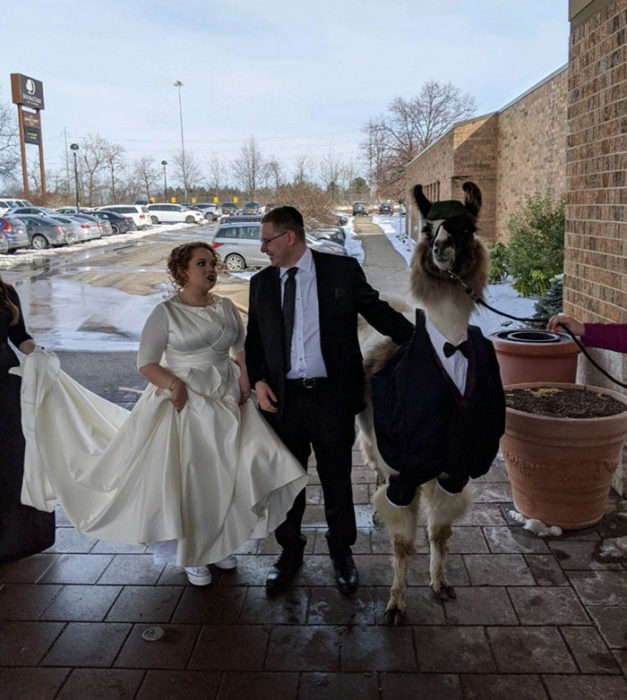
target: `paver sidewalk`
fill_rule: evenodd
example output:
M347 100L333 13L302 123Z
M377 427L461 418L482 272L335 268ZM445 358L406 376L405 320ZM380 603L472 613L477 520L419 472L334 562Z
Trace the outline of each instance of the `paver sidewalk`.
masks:
M0 568L0 698L54 698L338 698L358 695L362 698L627 698L624 626L627 608L624 564L599 557L601 540L619 533L618 496L611 498L610 511L598 527L543 541L509 522L510 492L503 464L498 458L490 472L474 484L475 502L468 516L454 528L447 568L458 599L443 604L433 597L428 586L428 547L424 527L418 528L417 553L411 557L407 590L408 612L404 625L390 629L382 623L391 577L390 546L384 531L373 527L369 503L376 482L355 451L354 486L359 533L354 550L362 585L352 598L343 598L335 588L326 546L322 496L313 466L306 513L307 548L304 564L291 591L273 598L266 597L263 580L278 551L273 540L251 541L239 551L237 571L215 571L211 587L194 589L174 566L155 566L147 548L114 546L80 535L59 516L56 545L49 551ZM162 640L145 642L141 632L154 625L164 628Z

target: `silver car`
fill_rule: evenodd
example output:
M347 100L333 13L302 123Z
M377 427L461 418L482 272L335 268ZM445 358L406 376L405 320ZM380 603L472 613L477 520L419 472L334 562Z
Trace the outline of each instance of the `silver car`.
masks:
M4 216L0 218L0 233L3 234L7 244L7 251L11 252L19 248L26 248L30 246L30 242L25 224L16 217L10 217Z
M224 269L231 272L240 271L252 267L262 267L269 264L268 256L261 251L261 245L259 240L260 228L260 222L242 222L232 224L224 223L219 226L212 240L212 246L217 250L224 264Z
M25 214L21 214L16 217L25 223L31 246L37 250L45 249L51 246L61 246L78 242L75 233L66 228L63 224L51 218L42 216Z
M50 217L56 220L74 232L79 242L83 242L95 238L92 234L90 225L86 222L82 222L69 216L57 215L56 214Z

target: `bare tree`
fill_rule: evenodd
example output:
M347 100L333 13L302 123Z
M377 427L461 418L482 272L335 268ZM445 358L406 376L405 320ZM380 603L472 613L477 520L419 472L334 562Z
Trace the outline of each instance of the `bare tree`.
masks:
M117 144L109 143L106 148L104 159L107 166L110 172L110 183L111 187L110 192L110 199L113 203L117 203L116 188L116 171L118 174L125 169L125 150L123 146Z
M184 158L182 151L177 151L172 159L174 175L187 193L199 185L203 178L202 168L195 155L189 151L185 151Z
M227 182L226 167L223 161L222 161L214 154L208 163L208 189L215 194L215 195L226 186Z
M407 163L445 133L455 122L470 117L476 110L475 98L449 83L441 84L436 81L427 81L418 95L408 100L398 96L390 103L387 114L374 121L370 120L363 128L366 138L360 148L369 165L371 181L375 181L378 196L400 196L404 190L404 174Z
M240 155L232 164L233 171L236 178L241 185L245 193L254 200L258 189L264 180L266 175L266 163L262 153L258 147L254 136L251 136L249 140L244 143L241 150Z
M306 174L307 170L310 166L310 157L307 155L296 156L295 163L295 169L294 184L302 184L306 182L307 178Z
M12 111L9 104L0 104L0 178L18 179L16 172L17 166L20 159L18 149L18 128L16 116Z
M93 206L96 202L98 198L98 194L103 194L99 190L101 183L98 177L102 174L107 162L106 159L112 145L99 135L95 134L86 136L81 143L79 153L80 168L79 168L81 179L83 183L83 191L86 196L88 206Z
M339 199L340 183L341 177L345 167L341 160L329 149L321 160L319 168L321 180L326 191L330 193L335 201Z
M275 195L282 183L282 167L278 159L271 157L266 166L267 183L274 191Z
M161 174L153 158L149 156L144 156L134 161L133 165L132 174L133 179L137 184L137 188L146 194L146 199L150 200L151 192L157 192Z

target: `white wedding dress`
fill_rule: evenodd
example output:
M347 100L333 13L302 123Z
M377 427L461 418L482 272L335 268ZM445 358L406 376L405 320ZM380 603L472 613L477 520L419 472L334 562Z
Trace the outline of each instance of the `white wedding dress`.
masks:
M137 366L158 361L186 383L189 402L179 414L173 407L170 392L150 384L130 413L85 389L60 370L57 356L39 350L25 357L15 372L22 375L22 418L26 447L22 502L50 512L59 502L72 523L81 532L106 541L128 544L176 540L176 563L181 566L203 565L222 560L250 538L264 538L283 521L297 494L304 488L309 477L260 415L251 400L239 407L239 368L229 355L243 349L244 328L240 317L230 299L217 297L215 307L188 307L174 297L156 306L143 329Z

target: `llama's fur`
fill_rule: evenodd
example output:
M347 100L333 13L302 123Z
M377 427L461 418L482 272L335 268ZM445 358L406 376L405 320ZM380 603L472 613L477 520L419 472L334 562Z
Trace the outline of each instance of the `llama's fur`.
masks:
M389 340L380 340L364 350L366 378L366 408L358 417L360 446L368 464L376 469L379 483L384 482L377 490L372 501L376 519L385 523L393 545L393 581L386 610L386 622L396 624L403 618L406 608L405 596L408 556L415 551L414 544L420 509L425 512L430 548L430 585L435 595L443 601L456 596L446 577L445 566L448 540L452 533L452 524L466 513L471 503L471 491L468 485L459 494L451 495L444 492L434 479L419 486L411 504L405 507L394 506L386 497L387 480L394 471L383 460L378 450L374 434L373 413L370 398L370 379L396 351L397 346ZM475 237L476 219L481 203L480 190L472 183L464 183L466 198L464 204L467 215L459 217L450 225L447 221L433 223L427 220L420 242L416 247L410 265L410 287L413 295L429 319L451 343L457 344L465 334L474 303L462 286L448 273L453 273L480 296L486 284L489 268L489 254L481 241ZM430 213L431 205L418 184L414 189L414 196L424 218ZM405 303L391 303L405 313L411 308Z

